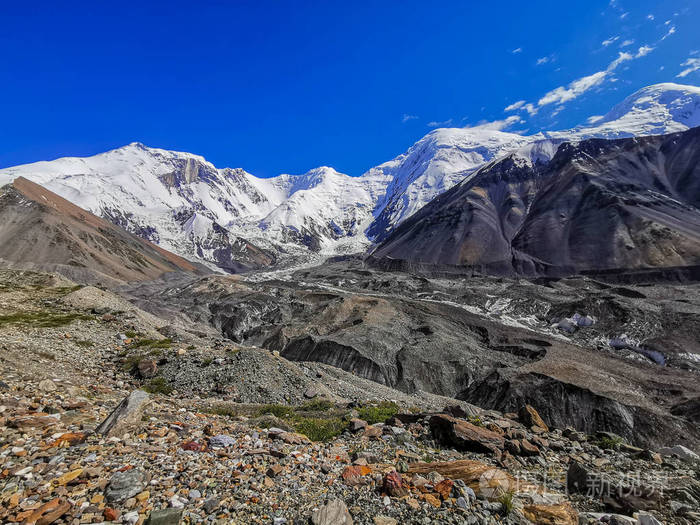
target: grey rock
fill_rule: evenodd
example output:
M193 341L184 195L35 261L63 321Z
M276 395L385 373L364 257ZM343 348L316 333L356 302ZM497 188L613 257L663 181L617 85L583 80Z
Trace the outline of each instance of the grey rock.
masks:
M38 389L43 392L48 393L53 392L57 390L57 386L56 385L53 381L49 379L41 380L38 384Z
M203 504L203 508L207 514L210 514L214 512L219 506L219 499L215 497L211 497L207 499L206 499Z
M180 523L182 516L182 509L174 508L169 508L165 509L152 511L145 523L147 525L176 525Z
M314 512L311 517L311 521L313 525L353 525L353 520L344 502L338 498L329 502Z
M641 511L638 515L638 525L664 525L659 521L652 515Z
M310 399L317 397L318 393L313 387L310 387L305 390L304 395L305 398Z
M133 469L123 472L118 472L114 473L105 492L106 500L111 503L118 503L134 496L142 491L146 485L146 476L145 472L139 469Z
M700 460L700 456L691 450L681 445L676 445L672 447L664 447L657 452L663 456L667 456L676 455L682 459L687 461L691 461Z
M222 434L209 438L209 446L212 448L224 448L232 446L236 443L236 440L230 436Z
M110 414L95 430L96 434L107 435L115 435L123 432L129 427L139 422L141 416L149 400L149 394L141 390L137 390L132 392L118 404L116 408Z

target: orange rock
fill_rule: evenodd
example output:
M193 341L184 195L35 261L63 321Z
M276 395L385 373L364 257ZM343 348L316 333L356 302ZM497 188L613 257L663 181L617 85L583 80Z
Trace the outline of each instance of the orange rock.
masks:
M579 521L578 513L568 501L557 505L526 505L523 510L524 516L530 521L539 525L577 525Z
M83 468L79 468L61 476L55 480L55 483L60 486L65 485L72 481L78 477L83 473Z
M8 502L9 508L13 508L17 506L18 505L20 500L21 494L20 492L16 492L10 497Z
M104 509L103 514L105 520L110 521L115 521L117 520L119 516L119 512L112 508L108 507Z
M535 408L529 405L526 405L520 408L519 415L519 419L525 426L530 427L538 427L545 431L549 431L549 428L543 420Z
M87 434L80 432L76 433L64 433L49 446L54 447L59 447L65 444L72 446L83 443L86 440Z
M445 500L449 498L452 491L453 485L453 481L449 479L445 479L437 484L434 488L435 492L439 493L443 500Z
M363 477L369 475L371 472L371 468L367 466L361 465L357 465L353 466L347 466L341 475L346 484L353 486L354 485L358 485L364 483Z
M432 494L425 494L424 496L424 500L433 506L437 508L441 507L441 503L440 499Z
M48 502L31 513L22 523L24 525L49 525L53 523L70 510L71 506L69 502L60 498L56 498Z

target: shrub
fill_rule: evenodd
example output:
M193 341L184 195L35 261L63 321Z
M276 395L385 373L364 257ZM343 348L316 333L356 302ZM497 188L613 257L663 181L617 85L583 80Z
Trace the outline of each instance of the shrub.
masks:
M347 420L338 417L328 418L298 417L293 420L293 426L296 431L307 436L311 441L330 441L342 433L347 427Z
M377 423L382 423L399 412L399 408L394 402L385 401L375 405L370 405L358 408L359 417L371 425Z
M262 416L267 414L271 414L281 419L288 419L294 416L294 408L286 405L276 404L267 404L261 406L256 412L255 416Z
M598 442L598 446L603 449L614 450L618 450L625 440L620 437L616 436L611 437L605 436L600 438Z
M142 387L145 391L152 394L156 394L169 395L175 389L162 377L157 377L152 379L146 384Z

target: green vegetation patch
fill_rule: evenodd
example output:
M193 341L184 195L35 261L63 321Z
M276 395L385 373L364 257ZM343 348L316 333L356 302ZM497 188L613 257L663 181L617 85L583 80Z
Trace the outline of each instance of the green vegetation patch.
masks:
M236 405L221 403L212 405L206 410L210 413L228 417L246 416L256 418L262 418L271 415L280 420L288 427L299 433L306 435L311 441L329 441L337 437L349 426L349 416L345 407L339 406L328 400L317 399L298 406L279 404L247 405Z
M167 395L171 394L174 389L167 381L164 377L156 377L151 379L148 383L144 384L142 388L147 392L153 394L158 394Z
M598 440L597 444L601 449L614 450L618 450L625 442L623 438L616 436L610 437L604 436Z
M389 401L385 401L378 404L364 406L357 409L360 419L364 420L371 425L384 422L395 415L399 412L399 408L397 404Z
M92 320L93 316L75 313L62 313L47 311L26 311L5 315L0 315L0 326L13 325L30 326L40 328L54 328L68 325L75 321L82 320Z

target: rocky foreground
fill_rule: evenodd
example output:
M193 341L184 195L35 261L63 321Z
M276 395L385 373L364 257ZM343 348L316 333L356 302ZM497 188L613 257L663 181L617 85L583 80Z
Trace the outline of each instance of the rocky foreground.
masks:
M296 524L520 523L550 524L607 523L700 523L700 461L696 454L681 446L652 450L632 446L615 434L601 432L591 436L570 428L552 428L527 404L512 413L482 410L472 405L422 393L408 395L322 365L289 362L269 350L242 347L208 334L192 335L133 307L113 294L88 287L80 287L53 275L24 272L2 272L0 290L0 522L31 524L70 523L229 523ZM216 397L197 397L167 378L178 376L173 370L205 369L217 366L240 372ZM276 375L256 374L254 370L277 370Z

